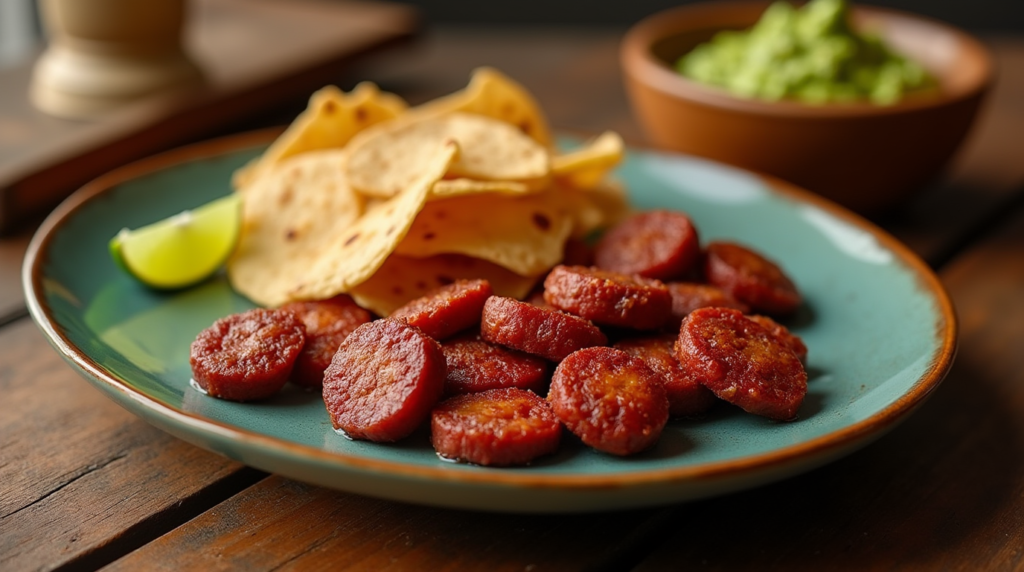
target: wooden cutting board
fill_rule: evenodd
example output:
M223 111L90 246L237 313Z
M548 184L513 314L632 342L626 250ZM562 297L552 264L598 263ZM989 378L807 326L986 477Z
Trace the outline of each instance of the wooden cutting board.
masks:
M219 128L303 96L331 81L345 65L360 55L411 38L418 27L417 12L411 7L383 2L334 2L323 0L191 0L185 47L204 72L207 84L183 94L155 96L93 121L74 121L47 116L30 105L28 91L34 61L0 71L0 233L8 233L41 216L84 183L117 166L213 133Z

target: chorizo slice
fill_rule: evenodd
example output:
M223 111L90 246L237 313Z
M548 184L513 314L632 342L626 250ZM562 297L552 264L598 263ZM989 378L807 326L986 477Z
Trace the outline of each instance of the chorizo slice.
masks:
M554 307L590 320L598 324L644 330L656 329L664 325L671 316L672 298L667 288L659 281L593 268L560 265L551 270L544 282L544 300Z
M394 442L410 434L427 419L431 410L442 395L447 366L440 344L417 328L396 320L384 319L361 325L344 340L324 375L323 396L334 427L350 438L382 442Z
M422 330L428 335L438 340L442 340L456 333L479 324L482 309L485 302L492 293L492 288L489 282L481 279L471 280L462 279L440 287L420 298L411 301L394 311L389 318L403 321Z
M690 416L702 413L711 408L718 400L712 392L686 373L676 357L674 348L677 336L673 334L662 334L658 335L623 340L616 343L613 347L641 359L657 374L664 384L669 404L670 416Z
M675 279L683 276L696 264L700 255L700 244L696 229L689 217L683 213L661 210L655 210L636 214L628 218L605 234L595 247L594 264L600 268L629 275L636 274L644 277L665 280Z
M563 250L563 264L568 265L590 266L593 265L594 255L594 249L588 243L583 240L569 237L566 241Z
M441 458L487 466L506 466L527 464L537 457L555 452L558 448L561 436L561 426L546 401L530 391L516 388L500 388L477 393L456 396L441 402L431 413L431 442Z
M461 334L441 343L447 363L447 377L445 383L445 393L451 395L478 392L507 387L527 389L539 394L544 392L549 378L549 363L541 357L506 348L483 340L477 332Z
M507 297L491 296L484 305L481 323L481 336L484 340L558 362L573 352L585 347L606 345L608 340L604 333L588 320L556 310L539 307Z
M719 398L736 405L748 412L778 420L794 419L807 391L807 374L797 355L771 332L759 323L746 317L737 310L725 308L702 308L690 313L682 324L675 352L685 372L716 394Z
M539 288L536 288L523 300L532 305L548 309L555 309L544 300L544 293L543 284L539 284Z
M792 350L797 356L800 361L806 366L808 351L807 347L801 338L791 332L788 328L769 317L761 315L747 315L748 318L762 325L778 339L785 346Z
M671 282L665 284L672 298L672 305L670 325L677 329L686 315L696 309L704 307L725 307L737 309L746 314L750 312L750 306L737 300L720 288L711 285L686 282Z
M705 276L709 283L722 289L738 300L747 304L755 311L776 315L786 315L795 311L801 304L802 298L795 284L776 263L747 247L732 242L711 242L706 249L704 267Z
M305 341L304 324L292 313L278 310L254 309L219 319L198 334L190 348L190 362L194 381L210 396L233 401L249 401L267 398L281 389L287 381Z
M304 323L306 335L306 342L296 361L290 380L300 386L318 389L322 387L324 373L344 339L359 326L370 321L373 317L368 311L360 307L347 295L343 294L327 300L293 302L283 305L279 309L293 313Z
M557 418L586 444L601 451L617 455L630 455L647 449L657 441L669 417L669 405L665 387L655 372L640 359L617 349L606 347L593 347L580 350L568 356L556 367L547 397Z

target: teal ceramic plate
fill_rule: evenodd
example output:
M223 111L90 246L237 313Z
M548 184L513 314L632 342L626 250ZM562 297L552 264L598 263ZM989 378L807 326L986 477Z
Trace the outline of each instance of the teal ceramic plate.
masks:
M219 317L252 307L219 276L184 292L165 293L150 291L116 268L107 251L107 242L121 227L138 227L228 193L231 172L258 154L269 138L258 133L182 149L123 168L88 185L53 213L36 235L25 263L24 278L31 314L59 353L90 382L123 407L179 438L260 469L337 489L417 503L488 510L543 512L588 511L671 503L747 488L805 471L854 450L884 433L918 406L945 376L954 356L956 321L950 301L936 278L920 260L890 236L831 203L778 182L713 163L676 155L633 150L620 172L638 208L682 209L693 217L704 239L732 238L754 246L781 263L805 294L806 305L791 325L809 346L809 392L796 422L780 423L749 415L723 403L702 419L671 422L655 448L629 459L593 452L569 436L557 454L521 468L493 469L442 462L434 454L424 430L393 446L349 441L333 431L320 396L292 389L265 403L239 404L208 398L190 387L189 346L197 333Z

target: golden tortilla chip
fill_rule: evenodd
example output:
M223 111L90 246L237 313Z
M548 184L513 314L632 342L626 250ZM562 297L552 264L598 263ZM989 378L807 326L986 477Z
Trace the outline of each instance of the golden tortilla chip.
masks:
M431 160L431 151L447 140L455 140L459 145L461 157L450 166L449 175L487 181L519 181L536 186L545 185L549 175L549 158L546 150L512 126L489 117L464 113L452 113L443 116L409 121L391 122L363 132L350 143L347 170L350 183L358 192L375 197L389 197L407 186L423 169L423 162Z
M556 155L551 158L551 168L553 176L560 182L568 186L578 188L590 188L596 185L616 166L621 162L624 154L624 144L620 136L615 132L607 131L580 148L564 154Z
M611 178L606 178L598 184L588 189L584 193L588 199L602 214L601 227L608 227L616 225L634 212L629 203L625 186L618 180Z
M558 192L562 195L561 199L568 205L569 210L572 214L572 229L569 237L576 239L585 239L597 230L609 226L607 222L608 218L591 193L570 187L558 187Z
M275 140L263 155L236 172L232 181L235 189L243 189L285 158L313 150L343 147L358 132L370 126L395 117L405 111L407 104L399 96L381 91L373 83L366 82L358 84L348 95L334 86L327 86L314 93L310 98L307 109L296 118L284 133Z
M342 170L344 150L333 149L312 152L285 159L266 175L254 181L245 194L243 202L243 225L238 245L228 264L228 277L235 290L260 305L277 306L289 300L288 293L333 239L356 221L363 213L364 199L348 187Z
M424 170L405 188L392 198L368 205L360 218L333 236L315 253L315 257L307 270L294 282L294 286L286 292L290 299L325 299L349 290L371 277L405 236L417 215L423 207L434 183L440 179L458 157L459 149L455 141L448 141L434 148L432 160L424 163Z
M404 239L394 251L404 256L425 257L443 253L457 253L490 261L523 276L536 275L547 271L561 260L564 242L574 227L573 207L555 188L544 192L518 197L513 197L494 194L465 196L428 202L418 216Z
M454 112L467 112L488 116L513 125L546 148L553 147L553 140L548 123L540 107L534 98L524 87L493 68L482 67L475 70L467 87L463 90L434 100L411 110L410 113L425 116L443 115Z
M541 277L526 277L518 275L504 268L483 260L455 254L445 254L424 258L414 258L392 254L371 277L351 290L350 294L359 305L385 317L408 301L422 296L434 288L450 283L455 280L481 278L489 281L496 295L523 299Z
M463 178L447 179L436 182L431 191L431 199L449 198L459 196L486 193L497 193L509 195L524 195L537 190L526 184L514 181L481 181Z

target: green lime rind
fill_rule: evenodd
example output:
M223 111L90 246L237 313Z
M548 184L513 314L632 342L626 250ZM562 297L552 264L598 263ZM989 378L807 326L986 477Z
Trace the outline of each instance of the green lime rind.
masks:
M113 260L128 273L149 287L166 290L185 288L206 279L222 267L236 247L239 239L242 216L242 201L239 195L233 194L135 230L123 229L108 244Z

